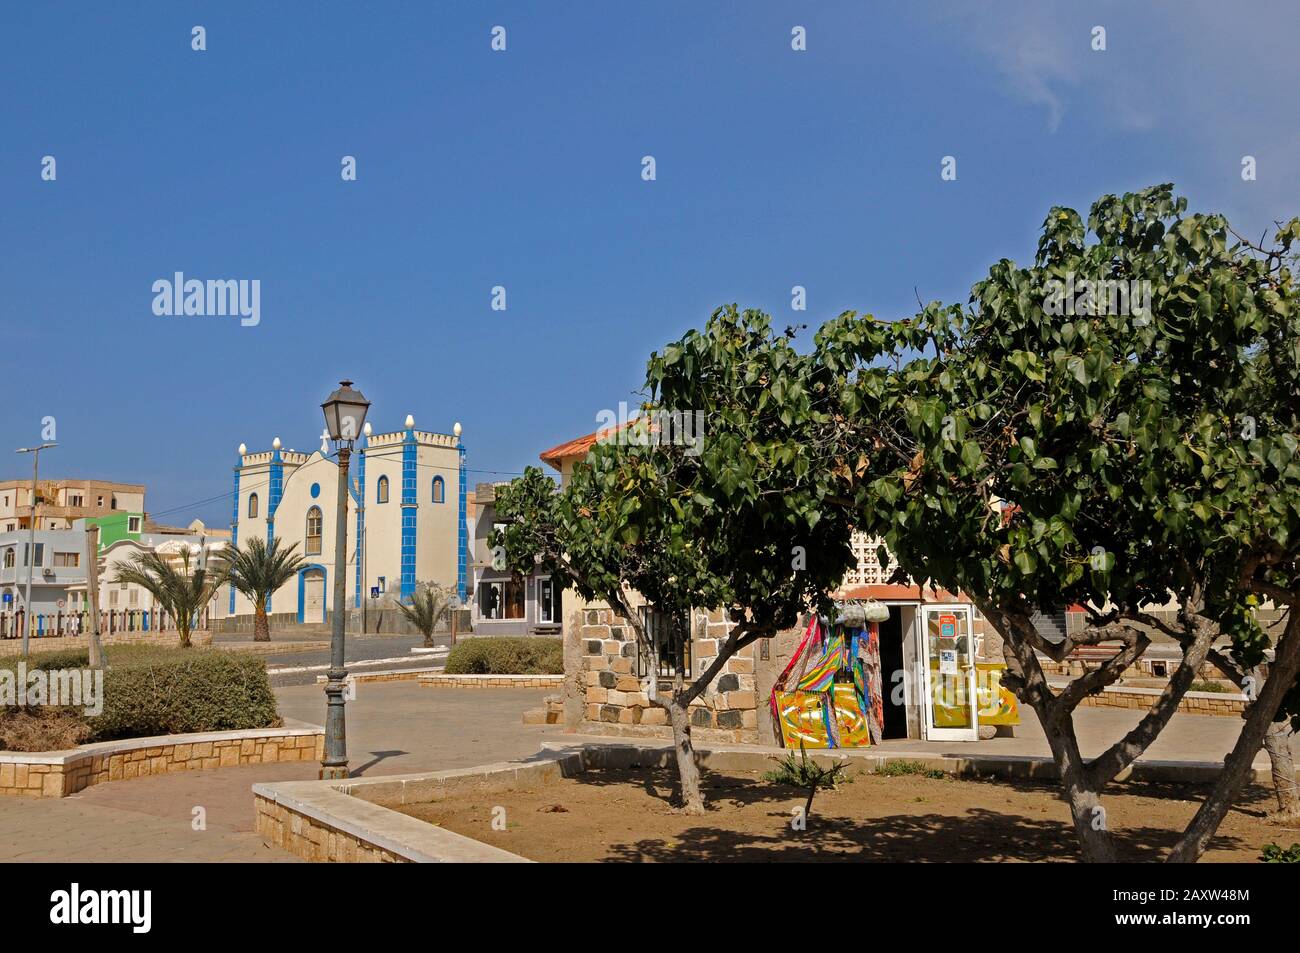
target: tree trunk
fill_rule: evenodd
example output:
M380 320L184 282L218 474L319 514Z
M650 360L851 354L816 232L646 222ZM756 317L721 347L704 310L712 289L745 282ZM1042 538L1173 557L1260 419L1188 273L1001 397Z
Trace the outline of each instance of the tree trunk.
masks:
M431 628L428 632L424 633L423 647L430 648L434 647L433 635L433 631Z
M191 648L190 632L188 622L183 622L177 619L177 629L180 648Z
M1070 809L1074 828L1080 847L1083 861L1087 863L1115 863L1118 859L1106 822L1106 817L1099 793L1090 781L1074 735L1071 716L1066 714L1064 724L1035 709L1061 774L1061 781Z
M666 706L673 733L674 748L681 793L681 811L689 815L701 815L706 811L700 787L700 775L691 740L691 729L688 709L674 697Z
M1275 657L1258 698L1249 705L1242 730L1234 746L1225 759L1223 768L1210 794L1202 804L1167 858L1169 863L1193 863L1198 860L1252 771L1254 758L1264 744L1285 695L1295 683L1300 665L1300 614L1293 608L1283 635L1276 645Z
M1278 805L1276 819L1293 822L1300 818L1300 800L1297 796L1297 788L1294 759L1291 743L1293 733L1289 719L1285 718L1271 723L1262 745L1270 757L1272 778Z
M269 621L264 602L255 604L253 634L253 642L267 642L271 641L269 630Z

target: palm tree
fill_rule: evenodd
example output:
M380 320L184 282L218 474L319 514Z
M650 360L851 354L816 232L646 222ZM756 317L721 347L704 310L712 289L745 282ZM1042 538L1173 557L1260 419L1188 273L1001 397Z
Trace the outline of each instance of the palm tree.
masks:
M270 642L269 623L266 606L273 593L290 580L306 565L305 560L295 552L297 543L281 548L281 538L275 538L268 545L261 537L255 536L248 540L243 550L229 547L220 554L227 580L254 604L254 642Z
M174 617L181 648L191 648L190 637L194 621L207 605L225 578L224 566L219 562L212 570L201 564L191 573L190 566L190 552L188 547L181 550L179 566L158 552L146 552L135 557L129 562L118 567L110 582L136 584L152 594L157 604Z
M449 593L440 585L430 583L420 584L413 595L411 605L398 603L397 607L406 619L424 635L424 647L433 647L433 634L439 622L448 617L451 610L451 598Z

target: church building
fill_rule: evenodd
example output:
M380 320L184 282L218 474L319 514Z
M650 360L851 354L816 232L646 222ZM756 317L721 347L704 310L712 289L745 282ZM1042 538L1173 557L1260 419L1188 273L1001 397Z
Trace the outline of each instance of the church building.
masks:
M440 583L465 601L468 587L467 570L468 548L465 450L458 422L450 434L416 430L413 417L407 416L403 429L382 433L370 432L357 441L349 463L346 608L360 608L363 600L388 595L408 600L419 582ZM237 546L252 536L294 543L308 565L274 594L268 609L273 615L306 623L326 622L332 602L338 473L337 458L323 436L320 449L307 453L283 448L278 436L267 451L250 451L241 443L233 477L232 543ZM230 616L252 615L252 602L232 588L219 603Z

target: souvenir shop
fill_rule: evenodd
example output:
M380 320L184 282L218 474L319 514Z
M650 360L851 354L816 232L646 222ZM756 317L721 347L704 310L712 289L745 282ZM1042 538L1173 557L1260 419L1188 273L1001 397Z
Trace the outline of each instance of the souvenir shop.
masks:
M932 741L972 741L1010 731L1019 721L1017 698L1000 684L1006 664L983 657L983 641L970 604L958 602L933 603L865 599L837 603L834 617L811 617L788 664L774 682L768 702L783 745L789 748L861 748L893 739L916 739Z

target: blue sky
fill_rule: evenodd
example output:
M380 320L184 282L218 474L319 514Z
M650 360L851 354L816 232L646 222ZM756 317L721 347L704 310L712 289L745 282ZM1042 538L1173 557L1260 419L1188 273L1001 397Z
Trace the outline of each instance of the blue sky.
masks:
M345 376L368 394L376 427L395 430L408 412L422 429L445 431L461 420L472 468L509 475L549 446L594 429L598 412L636 398L647 354L733 301L813 326L847 308L898 318L922 299L959 299L998 257L1028 258L1050 205L1084 207L1098 195L1172 180L1196 209L1222 211L1249 234L1300 212L1300 126L1295 121L1297 9L1289 3L871 3L822 0L733 3L21 3L0 8L0 430L14 448L39 440L41 417L56 417L60 446L42 461L47 474L146 482L149 508L163 521L225 523L235 447L318 446L321 399ZM260 279L261 324L247 328L231 317L156 317L151 284L179 270L189 277ZM808 312L790 311L791 286L807 287ZM340 180L342 156L357 157L358 181ZM1256 156L1258 180L1242 182L1241 156ZM957 157L957 181L940 181L943 156ZM807 52L790 50L793 26L807 28ZM492 26L506 27L507 51L490 50ZM641 180L641 156L656 157L657 181ZM507 311L490 309L492 286L507 288ZM207 51L191 50L193 25L207 28ZM57 180L41 181L44 155L56 157ZM1095 25L1106 27L1106 51L1089 48ZM0 474L27 473L17 456Z

